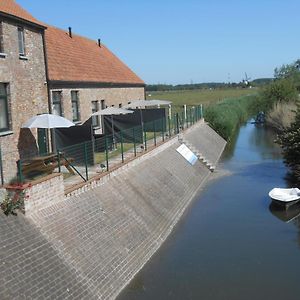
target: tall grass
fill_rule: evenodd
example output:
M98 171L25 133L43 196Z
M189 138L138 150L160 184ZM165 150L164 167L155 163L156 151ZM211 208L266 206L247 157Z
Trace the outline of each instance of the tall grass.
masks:
M290 103L279 103L275 104L272 110L268 112L266 119L266 122L269 127L271 127L277 131L280 132L288 128L295 119L297 107L296 103L292 102L288 102Z
M234 99L226 99L214 105L212 105L206 108L204 117L214 129L217 132L221 135L224 139L229 140L234 134L239 125L247 120L256 113L255 102L256 104L257 98L254 94L249 96L245 96Z

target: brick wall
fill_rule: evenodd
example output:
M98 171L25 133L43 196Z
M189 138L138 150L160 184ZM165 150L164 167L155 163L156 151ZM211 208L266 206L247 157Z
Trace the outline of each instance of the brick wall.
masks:
M80 121L84 122L89 119L92 113L92 101L99 101L99 108L101 104L100 100L105 100L105 105L110 106L115 105L117 108L121 102L123 106L124 105L133 100L140 100L144 99L144 87L128 87L124 88L91 88L57 89L51 89L51 91L62 91L62 98L63 116L68 119L72 121L72 112L71 95L71 91L78 91L79 99Z
M40 209L47 207L51 205L52 206L61 201L64 200L65 195L64 194L64 189L63 176L60 174L52 174L40 181L34 182L27 188L25 189L26 193L25 206L25 213L28 214L36 212Z
M43 43L41 32L29 27L24 27L25 38L26 60L19 58L18 47L18 34L17 29L19 24L4 20L3 25L4 51L7 57L0 57L0 83L9 83L9 105L10 127L9 132L4 133L0 133L0 146L2 150L4 174L7 180L16 174L15 162L20 156L30 153L35 153L37 150L36 137L36 130L20 129L22 125L30 118L35 115L48 111L48 104L44 57Z

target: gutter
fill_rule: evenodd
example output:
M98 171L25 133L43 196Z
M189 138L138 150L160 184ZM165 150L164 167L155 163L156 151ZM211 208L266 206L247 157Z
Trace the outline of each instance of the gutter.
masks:
M17 21L15 22L21 23L27 25L31 27L37 28L41 30L43 30L47 29L47 27L43 25L36 23L30 21L16 16L11 14L0 11L0 17L6 18L10 20Z

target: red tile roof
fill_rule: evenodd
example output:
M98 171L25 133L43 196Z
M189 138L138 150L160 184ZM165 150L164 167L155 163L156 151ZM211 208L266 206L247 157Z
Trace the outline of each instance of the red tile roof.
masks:
M19 5L13 0L0 0L0 12L10 15L29 22L39 25L44 27L44 25L33 17L33 16L26 11Z
M46 38L46 45L48 64L49 80L52 81L78 82L101 83L128 84L144 84L144 82L131 70L102 44L99 48L97 41L95 41L73 34L71 38L67 32L60 29L49 26L45 33Z

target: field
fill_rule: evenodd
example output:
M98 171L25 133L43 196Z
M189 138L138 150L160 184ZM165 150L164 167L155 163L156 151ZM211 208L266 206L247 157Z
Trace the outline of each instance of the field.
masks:
M231 98L238 98L242 96L255 94L259 91L255 88L251 89L243 89L231 89L197 90L170 91L164 92L147 92L147 99L152 99L167 100L172 101L172 105L184 105L182 104L191 105L197 105L202 104L206 106L220 101L226 99Z

